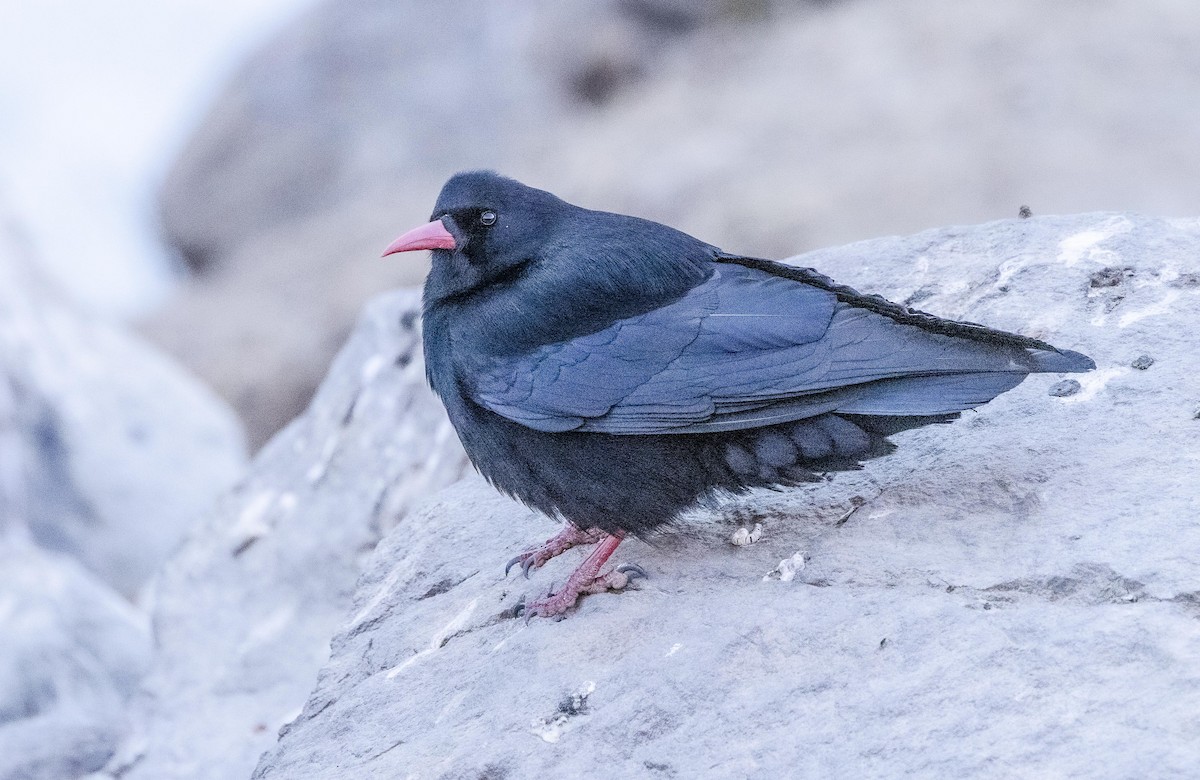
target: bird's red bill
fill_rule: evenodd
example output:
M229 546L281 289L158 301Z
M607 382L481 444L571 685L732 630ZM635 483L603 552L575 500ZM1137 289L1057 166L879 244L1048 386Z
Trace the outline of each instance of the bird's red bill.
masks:
M445 227L440 219L413 229L405 233L390 244L383 253L383 257L393 254L403 252L430 249L456 249L456 242L453 236Z

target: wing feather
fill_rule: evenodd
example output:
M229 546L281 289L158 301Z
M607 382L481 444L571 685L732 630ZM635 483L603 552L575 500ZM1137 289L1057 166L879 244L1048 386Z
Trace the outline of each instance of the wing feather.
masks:
M973 407L1018 384L1028 372L1038 370L1037 349L1014 343L975 340L936 332L839 299L836 291L743 265L718 264L712 276L675 302L646 313L617 321L601 331L519 355L491 358L467 374L470 394L476 402L511 420L542 431L582 430L617 434L692 433L742 429L785 422L831 412L883 415L942 415Z

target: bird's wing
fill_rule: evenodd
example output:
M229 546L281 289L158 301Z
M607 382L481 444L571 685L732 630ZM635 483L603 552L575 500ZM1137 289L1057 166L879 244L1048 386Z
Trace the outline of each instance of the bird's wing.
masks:
M713 276L671 304L615 323L599 332L518 355L490 358L473 367L465 383L474 401L511 420L541 431L589 431L616 434L694 433L759 427L835 411L849 414L940 415L971 408L1018 384L1028 372L1051 369L1053 346L1031 347L935 332L931 315L926 325L911 324L847 301L835 289L738 264L718 263ZM971 326L1003 337L1012 335Z

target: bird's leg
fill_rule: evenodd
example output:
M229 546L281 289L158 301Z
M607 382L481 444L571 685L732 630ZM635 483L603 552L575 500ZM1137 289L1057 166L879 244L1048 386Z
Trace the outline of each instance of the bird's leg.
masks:
M559 590L524 606L526 619L536 616L553 616L562 614L574 605L581 596L612 590L620 590L626 587L632 578L647 576L637 565L626 564L601 575L600 570L622 541L622 535L603 534L597 546L571 575Z
M597 529L583 530L568 521L559 532L538 546L525 550L507 563L505 570L506 575L513 566L520 563L527 579L531 570L539 568L553 558L575 546L599 542L606 535Z

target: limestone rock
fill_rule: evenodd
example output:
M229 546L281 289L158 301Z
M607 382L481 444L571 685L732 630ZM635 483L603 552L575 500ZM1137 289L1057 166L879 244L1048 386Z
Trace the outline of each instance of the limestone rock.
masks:
M0 403L10 425L0 484L0 506L13 505L39 546L75 557L107 584L131 597L181 538L193 518L237 477L246 460L240 425L227 405L169 358L128 331L71 305L37 275L33 258L10 226L0 225Z
M124 780L221 779L248 776L262 751L274 743L277 729L296 715L329 651L329 638L347 610L363 563L380 537L404 520L413 501L461 477L466 459L441 407L426 386L419 336L419 295L410 291L388 294L370 305L308 410L257 455L246 477L205 516L156 580L153 614L157 652L155 662L131 708L133 731L109 769Z
M66 780L101 768L112 753L126 728L124 705L150 661L151 645L147 618L69 557L42 551L17 537L10 525L8 534L0 534L0 777L4 780Z

